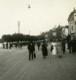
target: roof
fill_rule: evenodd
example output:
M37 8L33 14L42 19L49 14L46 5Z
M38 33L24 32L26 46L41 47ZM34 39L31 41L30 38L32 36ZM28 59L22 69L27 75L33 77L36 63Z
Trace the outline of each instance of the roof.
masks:
M74 19L73 15L74 15L75 12L76 14L76 9L74 9L70 14L68 18L68 22L69 21Z

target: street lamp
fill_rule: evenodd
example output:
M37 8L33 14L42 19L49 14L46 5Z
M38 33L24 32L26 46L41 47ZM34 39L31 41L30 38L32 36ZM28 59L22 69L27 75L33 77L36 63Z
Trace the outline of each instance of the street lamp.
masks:
M31 30L30 32L29 30L29 36L30 34Z
M30 10L31 7L29 3L28 7Z
M20 21L18 21L18 35L20 32Z

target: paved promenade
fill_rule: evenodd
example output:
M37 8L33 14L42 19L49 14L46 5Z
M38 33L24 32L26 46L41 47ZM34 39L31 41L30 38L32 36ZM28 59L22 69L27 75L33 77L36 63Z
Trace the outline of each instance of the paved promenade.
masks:
M22 49L16 49L14 48L10 50L6 50L0 49L0 80L76 80L76 55L70 54L69 55L68 50L65 55L61 55L64 57L60 59L61 58L53 58L50 51L49 46L48 49L48 53L49 53L46 59L43 59L41 51L42 50L38 51L36 47L36 50L37 58L33 60L29 61L28 58L28 52L27 47L23 47Z

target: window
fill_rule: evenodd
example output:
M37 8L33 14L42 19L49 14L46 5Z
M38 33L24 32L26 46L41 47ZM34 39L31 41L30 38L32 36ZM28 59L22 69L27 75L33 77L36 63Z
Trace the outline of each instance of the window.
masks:
M72 29L73 31L73 27L72 25Z
M75 20L75 24L76 26L76 22Z

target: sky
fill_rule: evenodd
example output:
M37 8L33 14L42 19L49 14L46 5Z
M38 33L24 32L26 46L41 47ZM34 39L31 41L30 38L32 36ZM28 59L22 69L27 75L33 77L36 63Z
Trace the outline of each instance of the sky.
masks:
M69 15L73 10L75 6L76 9L76 0L0 0L0 37L1 39L2 35L7 34L11 34L18 33L18 21L20 21L20 33L27 35L27 34L34 35L38 35L42 32L44 32L48 31L58 25L60 25L64 26L68 24L68 21L67 20ZM31 8L28 8L28 6L30 3Z

